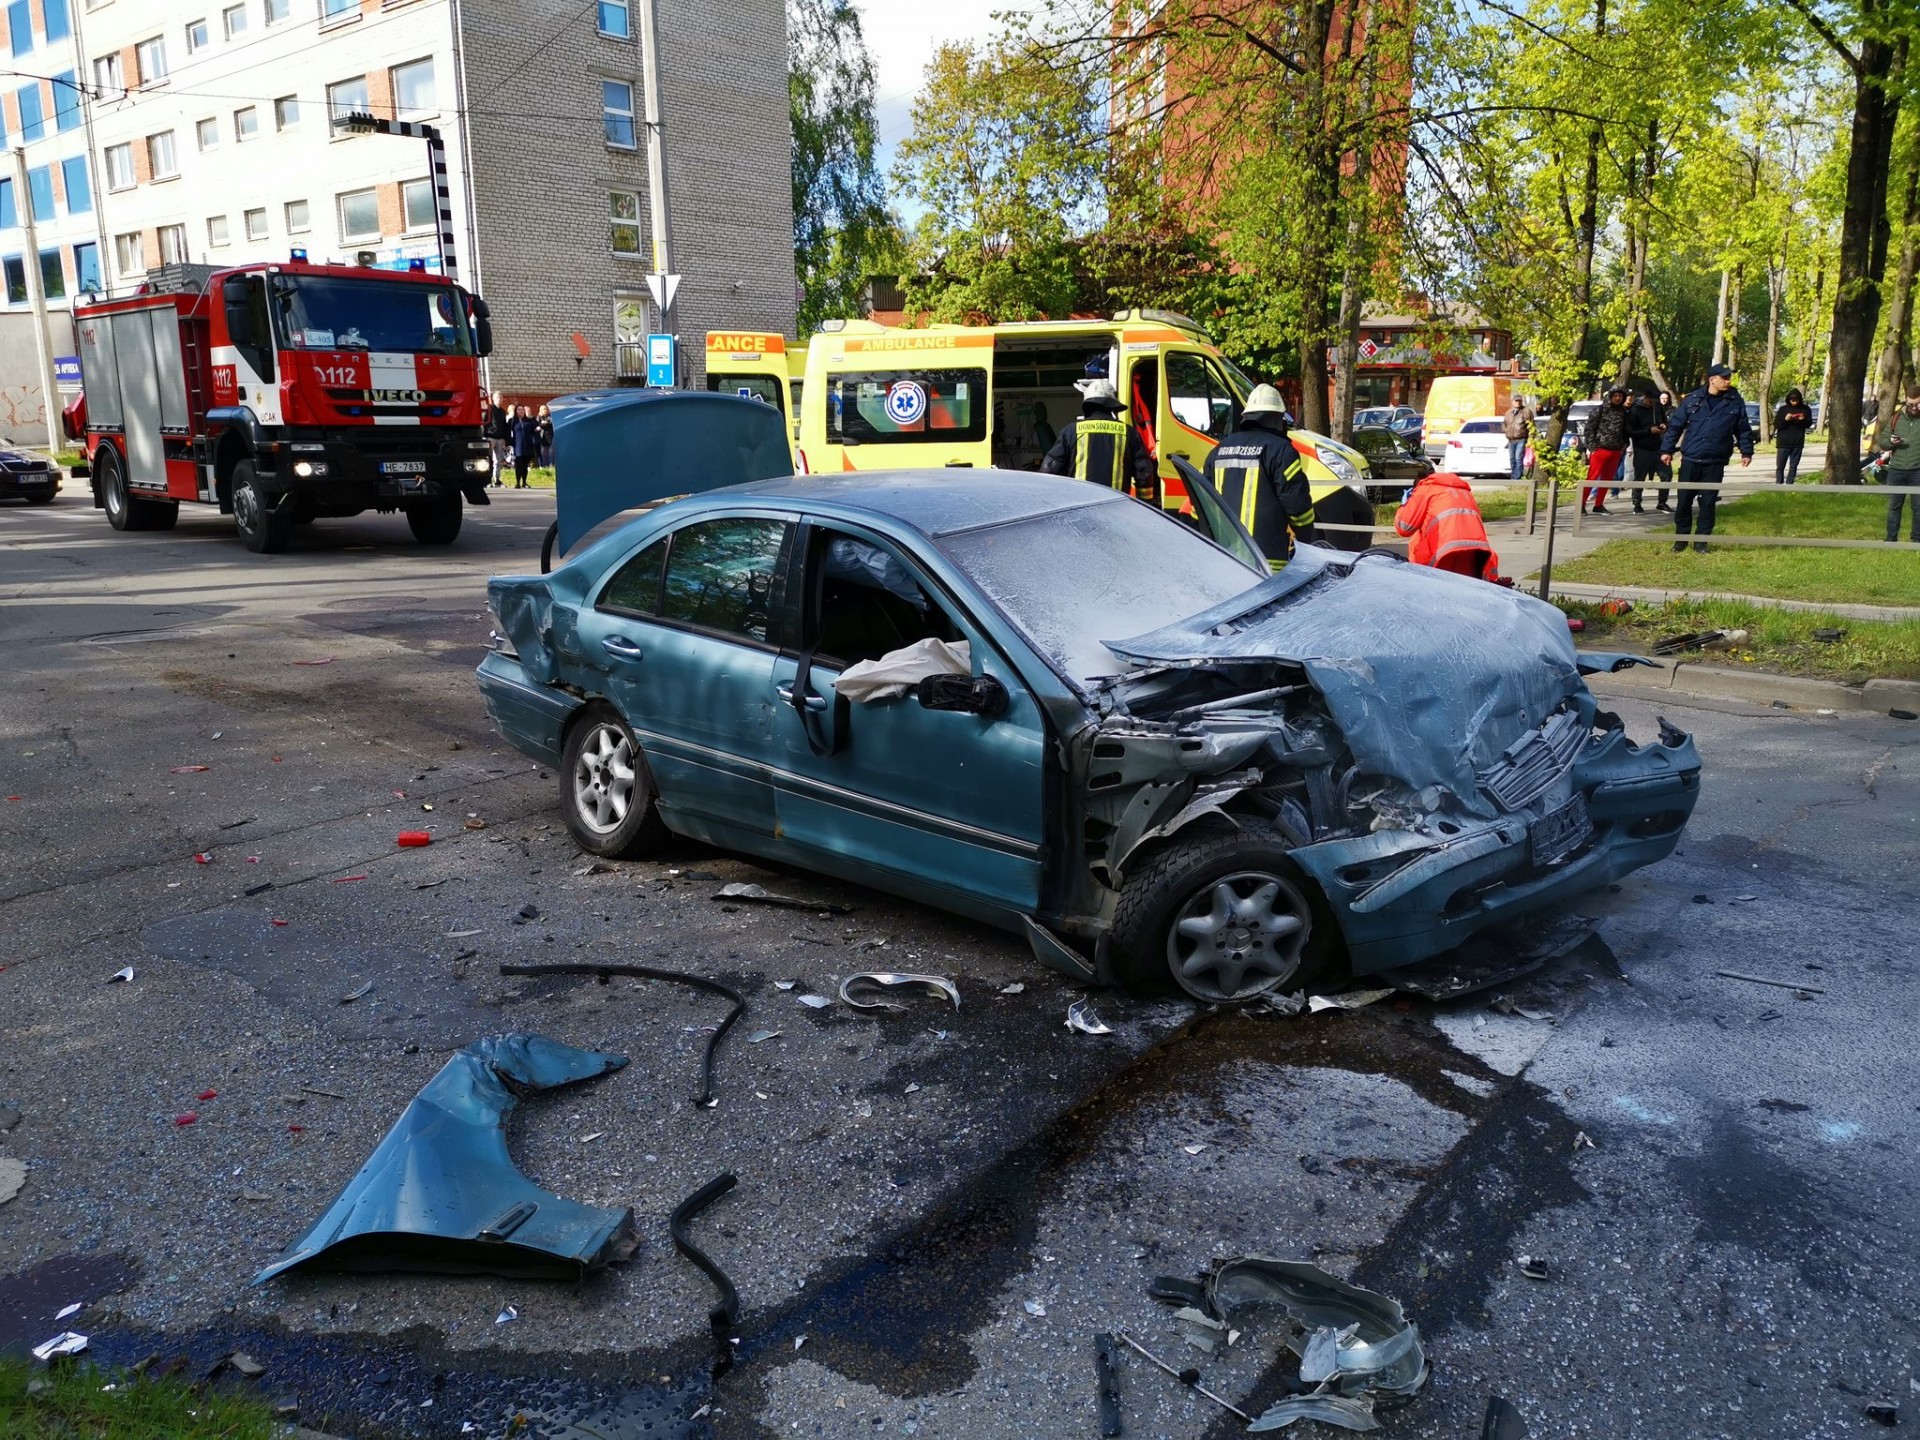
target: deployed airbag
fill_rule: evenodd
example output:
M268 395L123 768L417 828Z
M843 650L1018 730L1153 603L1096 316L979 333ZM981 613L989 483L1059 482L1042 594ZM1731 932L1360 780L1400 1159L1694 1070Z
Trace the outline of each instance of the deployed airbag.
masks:
M328 1210L253 1280L256 1285L297 1267L365 1272L406 1271L574 1280L591 1269L628 1258L638 1246L632 1211L589 1207L549 1193L522 1176L509 1160L503 1122L521 1094L604 1076L628 1064L622 1055L576 1049L541 1036L516 1033L482 1039L460 1051L420 1092Z

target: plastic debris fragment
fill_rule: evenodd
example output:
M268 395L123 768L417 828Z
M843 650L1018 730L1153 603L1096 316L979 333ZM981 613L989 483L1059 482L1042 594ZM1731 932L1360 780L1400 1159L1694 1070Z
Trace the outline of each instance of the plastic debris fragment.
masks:
M519 1312L516 1306L508 1305L500 1310L495 1319L495 1325L509 1323L515 1321L519 1318Z
M1177 1370L1150 1352L1125 1330L1117 1332L1119 1339L1165 1373L1177 1379L1184 1385L1218 1405L1244 1422L1248 1422L1251 1417L1225 1399L1199 1383L1199 1372L1193 1369Z
M135 969L129 965L114 973L109 979L109 983L118 982L130 982L135 979Z
M709 1309L708 1319L716 1344L717 1361L722 1368L732 1362L731 1342L737 1334L740 1305L738 1292L728 1275L687 1236L686 1228L693 1219L736 1186L737 1178L732 1172L724 1172L681 1202L671 1214L669 1228L674 1248L707 1276L718 1292L717 1303Z
M203 1103L217 1098L219 1091L210 1088L199 1092L196 1098Z
M864 1000L855 998L851 991L857 986L902 987L920 987L951 1001L956 1011L961 1007L960 993L952 981L940 976L891 972L861 972L846 977L839 989L839 1000L853 1008L863 1010L886 1009L906 1009L904 1005L881 999Z
M799 982L791 980L774 981L776 989L783 991L791 991L796 988Z
M195 863L203 866L212 864L214 858L212 854L207 852L201 852L193 854L193 859Z
M364 874L355 874L353 875L334 877L333 883L351 883L363 881L368 877Z
M196 1124L199 1117L196 1111L186 1111L178 1114L174 1117L173 1124L178 1128L182 1128Z
M397 834L397 845L402 848L417 848L430 845L432 838L431 834L425 831L402 831Z
M804 994L796 997L800 1003L811 1008L820 1009L827 1008L832 1003L827 997L811 994Z
M320 657L297 659L291 662L295 666L311 667L322 666L332 663L336 657L332 655L326 655Z
M364 997L374 989L374 981L367 981L341 997L340 1003L345 1004L354 1002Z
M75 1302L64 1307L53 1316L56 1321L68 1319L82 1311L86 1306L81 1302Z
M1113 1336L1105 1332L1095 1335L1097 1398L1100 1428L1099 1432L1102 1437L1117 1437L1122 1434L1117 1377L1117 1352Z
M1311 1385L1327 1384L1344 1396L1367 1394L1412 1395L1423 1386L1429 1374L1417 1327L1406 1319L1402 1306L1384 1295L1343 1282L1315 1265L1256 1256L1229 1261L1216 1270L1208 1285L1209 1311L1227 1320L1235 1311L1265 1303L1277 1303L1293 1322L1310 1331L1301 1366L1301 1381Z
M1886 1427L1895 1427L1898 1423L1898 1408L1891 1402L1877 1401L1870 1402L1864 1407L1867 1417Z
M1394 994L1389 988L1375 990L1352 991L1330 996L1320 995L1311 996L1306 1003L1310 1012L1319 1012L1333 1009L1344 1010L1354 1010L1373 1004Z
M779 1038L782 1032L775 1030L760 1029L748 1035L746 1040L750 1044L760 1044L775 1038Z
M1015 982L1001 988L997 993L1007 996L1014 996L1023 993L1026 988L1024 982Z
M1047 1313L1044 1304L1037 1299L1030 1298L1024 1302L1024 1309L1029 1316L1036 1317L1045 1317Z
M66 1356L82 1353L88 1348L89 1338L76 1332L66 1331L34 1347L31 1352L36 1360L46 1362L57 1356Z
M1070 1005L1064 1024L1071 1031L1096 1036L1113 1034L1111 1027L1103 1023L1087 1001L1077 1001Z
M1354 1398L1329 1393L1290 1397L1275 1404L1248 1425L1249 1432L1267 1432L1281 1429L1300 1421L1313 1421L1358 1432L1370 1432L1381 1428L1373 1413L1371 1397Z
M206 765L184 765L171 768L169 774L187 774L208 773L212 768Z
M1523 1276L1536 1281L1544 1281L1550 1279L1550 1268L1545 1260L1529 1255L1517 1256L1517 1264Z
M1524 1421L1517 1408L1503 1397L1495 1396L1490 1398L1483 1424L1480 1440L1527 1440L1527 1431Z
M737 882L728 884L710 898L716 901L732 900L833 915L845 915L853 913L851 907L823 902L814 902L768 891L758 884Z
M28 1175L28 1168L24 1162L10 1157L0 1157L0 1204L4 1204L18 1195L24 1186Z

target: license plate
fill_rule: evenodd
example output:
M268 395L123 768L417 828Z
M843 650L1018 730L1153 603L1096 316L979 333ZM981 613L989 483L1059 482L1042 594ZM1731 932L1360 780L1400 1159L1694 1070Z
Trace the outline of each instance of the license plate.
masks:
M1569 802L1532 824L1529 833L1533 865L1548 866L1556 863L1579 848L1591 834L1592 826L1584 796L1575 795Z
M427 464L423 461L391 461L381 463L380 473L394 475L425 474Z

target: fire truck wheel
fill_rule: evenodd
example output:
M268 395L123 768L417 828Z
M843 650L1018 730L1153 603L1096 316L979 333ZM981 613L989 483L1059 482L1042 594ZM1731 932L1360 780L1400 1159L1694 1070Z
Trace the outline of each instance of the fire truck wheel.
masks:
M165 530L173 528L178 518L178 503L143 500L129 495L116 455L104 444L97 453L95 464L98 471L101 493L109 521L113 528L123 531Z
M243 461L235 466L232 478L233 511L239 535L248 550L254 553L270 554L283 551L287 545L291 527L290 518L283 509L277 512L269 507L260 487L253 464L249 461Z
M452 543L460 532L463 514L461 497L456 493L427 503L409 506L406 511L408 521L416 540L425 545L444 545Z

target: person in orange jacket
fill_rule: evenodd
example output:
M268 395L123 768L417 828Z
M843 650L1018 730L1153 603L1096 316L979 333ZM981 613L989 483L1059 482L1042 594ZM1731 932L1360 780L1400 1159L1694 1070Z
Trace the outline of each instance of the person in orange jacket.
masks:
M1411 563L1430 566L1468 577L1503 583L1498 573L1498 557L1492 547L1468 482L1456 473L1439 471L1420 480L1395 516L1395 527L1398 534L1410 538L1409 557Z

